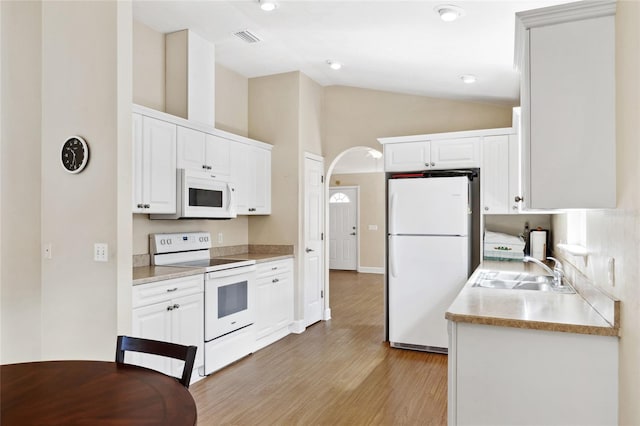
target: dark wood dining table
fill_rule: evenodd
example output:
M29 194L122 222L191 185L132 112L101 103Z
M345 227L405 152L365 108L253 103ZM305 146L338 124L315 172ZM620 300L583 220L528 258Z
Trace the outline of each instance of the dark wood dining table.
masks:
M0 422L2 426L29 425L195 425L197 418L196 404L189 391L176 380L158 372L133 365L96 361L46 361L0 365Z

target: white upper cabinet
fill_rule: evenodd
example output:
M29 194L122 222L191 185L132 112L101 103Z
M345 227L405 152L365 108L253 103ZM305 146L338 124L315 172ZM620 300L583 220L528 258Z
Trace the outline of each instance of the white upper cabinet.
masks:
M180 168L196 170L208 170L215 174L226 176L230 174L230 146L232 142L227 139L182 126L178 126L178 152L177 167Z
M134 174L133 204L135 213L176 213L176 183L177 169L205 170L225 181L231 181L237 189L234 193L238 215L266 215L271 213L271 145L259 141L236 135L141 106L133 105Z
M404 171L411 171L424 170L430 166L430 141L419 141L417 142L407 142L384 145L384 157L385 171L391 172Z
M241 143L234 143L231 147L231 179L236 185L236 198L237 214L242 215L258 215L271 213L271 153L270 149L260 147Z
M509 214L509 135L500 135L498 136L489 136L484 138L482 146L482 152L483 156L481 169L482 203L482 211L486 214Z
M432 169L469 168L480 167L480 137L466 137L464 138L440 139L431 141L431 161L430 165Z
M168 122L137 114L133 114L133 213L176 213L176 125Z
M430 170L480 167L480 137L472 132L453 132L455 133L399 137L381 138L377 140L384 145L384 163L386 172L410 172Z
M582 2L517 13L516 62L521 72L522 142L522 186L525 209L604 208L615 208L616 201L615 81L615 1Z

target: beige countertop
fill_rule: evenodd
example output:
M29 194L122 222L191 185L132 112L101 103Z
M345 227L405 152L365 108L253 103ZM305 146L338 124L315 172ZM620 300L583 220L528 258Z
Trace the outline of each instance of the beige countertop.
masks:
M471 286L475 279L481 272L489 270L530 272L536 274L547 274L537 265L520 262L508 262L486 261L479 266L446 312L445 317L451 321L498 326L609 336L618 336L618 328L611 325L579 294L570 294L525 290L490 289Z
M205 268L192 268L148 265L148 266L133 267L133 285L137 285L164 280L178 278L205 273ZM221 256L217 258L244 260L254 260L258 263L280 260L295 257L292 255L243 253L234 255Z

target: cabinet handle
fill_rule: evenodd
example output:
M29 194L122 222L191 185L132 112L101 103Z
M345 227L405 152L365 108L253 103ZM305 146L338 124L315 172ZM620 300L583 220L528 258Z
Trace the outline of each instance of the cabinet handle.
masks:
M212 166L207 166L207 170L211 170L212 168Z
M142 204L137 204L137 208L144 208L144 205Z
M149 207L150 209L150 204L144 204L144 206L143 207L148 209Z
M176 309L180 308L180 305L179 304L175 304L174 303L173 308Z
M272 283L276 283L279 282L279 279L276 278L272 280Z
M516 201L514 202L519 202L524 201L524 198L519 196L516 196L514 200Z
M206 165L202 165L202 169L207 170L207 166Z
M270 269L274 270L277 270L278 268L279 267L275 266Z
M429 162L426 162L424 163L426 167L429 167L430 166Z
M169 311L171 311L175 308L172 306L168 306L167 309Z
M177 286L176 288L168 289L165 291L169 292L173 292L178 290Z
M515 210L513 211L518 210L518 206L514 205L513 207L512 205L512 209Z
M484 209L485 211L489 211L489 207L487 206L485 206Z
M431 166L435 166L435 162L431 162Z

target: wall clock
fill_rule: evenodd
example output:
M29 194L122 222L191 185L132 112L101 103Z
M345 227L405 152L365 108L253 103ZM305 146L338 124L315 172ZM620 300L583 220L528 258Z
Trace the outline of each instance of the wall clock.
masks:
M74 174L80 173L87 165L89 158L89 148L86 142L82 137L76 136L69 137L63 144L61 151L61 161L62 165L67 172Z

